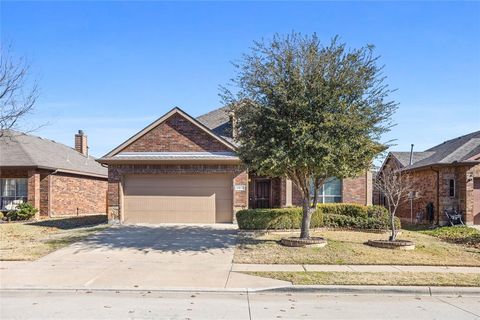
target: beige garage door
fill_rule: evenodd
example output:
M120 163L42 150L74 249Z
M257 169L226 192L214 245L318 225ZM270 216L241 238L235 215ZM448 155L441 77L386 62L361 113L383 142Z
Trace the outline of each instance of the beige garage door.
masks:
M124 222L129 223L211 223L232 222L232 177L228 175L204 174L196 175L168 175L126 176L124 180Z

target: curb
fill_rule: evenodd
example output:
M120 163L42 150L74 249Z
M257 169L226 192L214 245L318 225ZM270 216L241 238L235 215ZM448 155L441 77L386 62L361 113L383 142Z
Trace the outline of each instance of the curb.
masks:
M255 290L255 292L297 292L312 293L335 294L366 295L399 295L432 296L480 296L480 287L441 287L437 286L433 287L429 286L354 286L310 285L292 285L294 286L278 288L261 290Z
M480 287L445 287L413 286L344 286L322 285L291 285L293 286L265 288L167 288L154 289L142 288L135 289L125 288L50 288L46 287L16 288L1 288L0 292L30 291L71 292L82 292L86 293L101 292L114 292L118 293L125 292L142 292L146 293L155 292L161 292L180 293L184 292L211 293L221 293L225 294L232 293L312 293L330 295L336 295L340 294L351 295L398 295L421 296L469 296L480 297Z

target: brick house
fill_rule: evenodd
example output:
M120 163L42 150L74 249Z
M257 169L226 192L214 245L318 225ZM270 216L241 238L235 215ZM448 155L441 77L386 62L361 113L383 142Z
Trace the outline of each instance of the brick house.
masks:
M423 152L390 152L386 158L380 170L384 170L388 167L399 168L408 172L412 176L414 189L411 198L401 204L397 214L402 220L414 222L418 212L423 212L423 217L428 220L426 207L430 202L434 206L434 223L443 224L447 223L444 211L454 209L463 213L463 219L468 224L480 224L480 130L469 134L446 141ZM383 204L383 196L376 191L373 200L374 204Z
M43 216L48 217L69 215L106 214L107 174L107 169L96 162L94 158L88 155L87 136L81 131L75 135L75 149L53 141L32 135L5 129L0 138L0 211L7 211L14 208L18 203L27 201L40 210L36 217Z
M201 116L195 119L179 108L174 108L97 161L103 164L108 164L108 212L110 220L128 223L162 223L166 222L189 223L231 223L234 219L234 213L240 209L249 208L285 207L300 204L299 193L291 181L282 177L261 177L247 171L236 154L236 145L232 137L232 117L226 106ZM372 182L370 172L366 171L364 175L356 179L330 179L320 191L320 202L349 202L363 204L371 204Z

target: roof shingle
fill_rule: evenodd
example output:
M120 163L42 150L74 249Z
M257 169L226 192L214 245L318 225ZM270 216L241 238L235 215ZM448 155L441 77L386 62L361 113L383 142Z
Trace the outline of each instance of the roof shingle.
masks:
M0 138L0 167L36 167L88 175L107 177L108 170L95 161L95 158L91 156L85 156L78 152L74 149L63 144L36 136L11 130L5 131Z

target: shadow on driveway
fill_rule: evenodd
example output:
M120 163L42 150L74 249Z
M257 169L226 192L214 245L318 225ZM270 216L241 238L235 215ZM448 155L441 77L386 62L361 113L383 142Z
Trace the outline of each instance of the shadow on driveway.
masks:
M78 251L90 250L98 248L103 249L135 249L144 253L155 252L162 252L177 253L188 252L192 253L209 252L216 249L224 250L233 248L236 243L237 231L231 228L226 228L221 226L187 225L126 225L122 226L114 226L90 237L81 242L81 247Z

